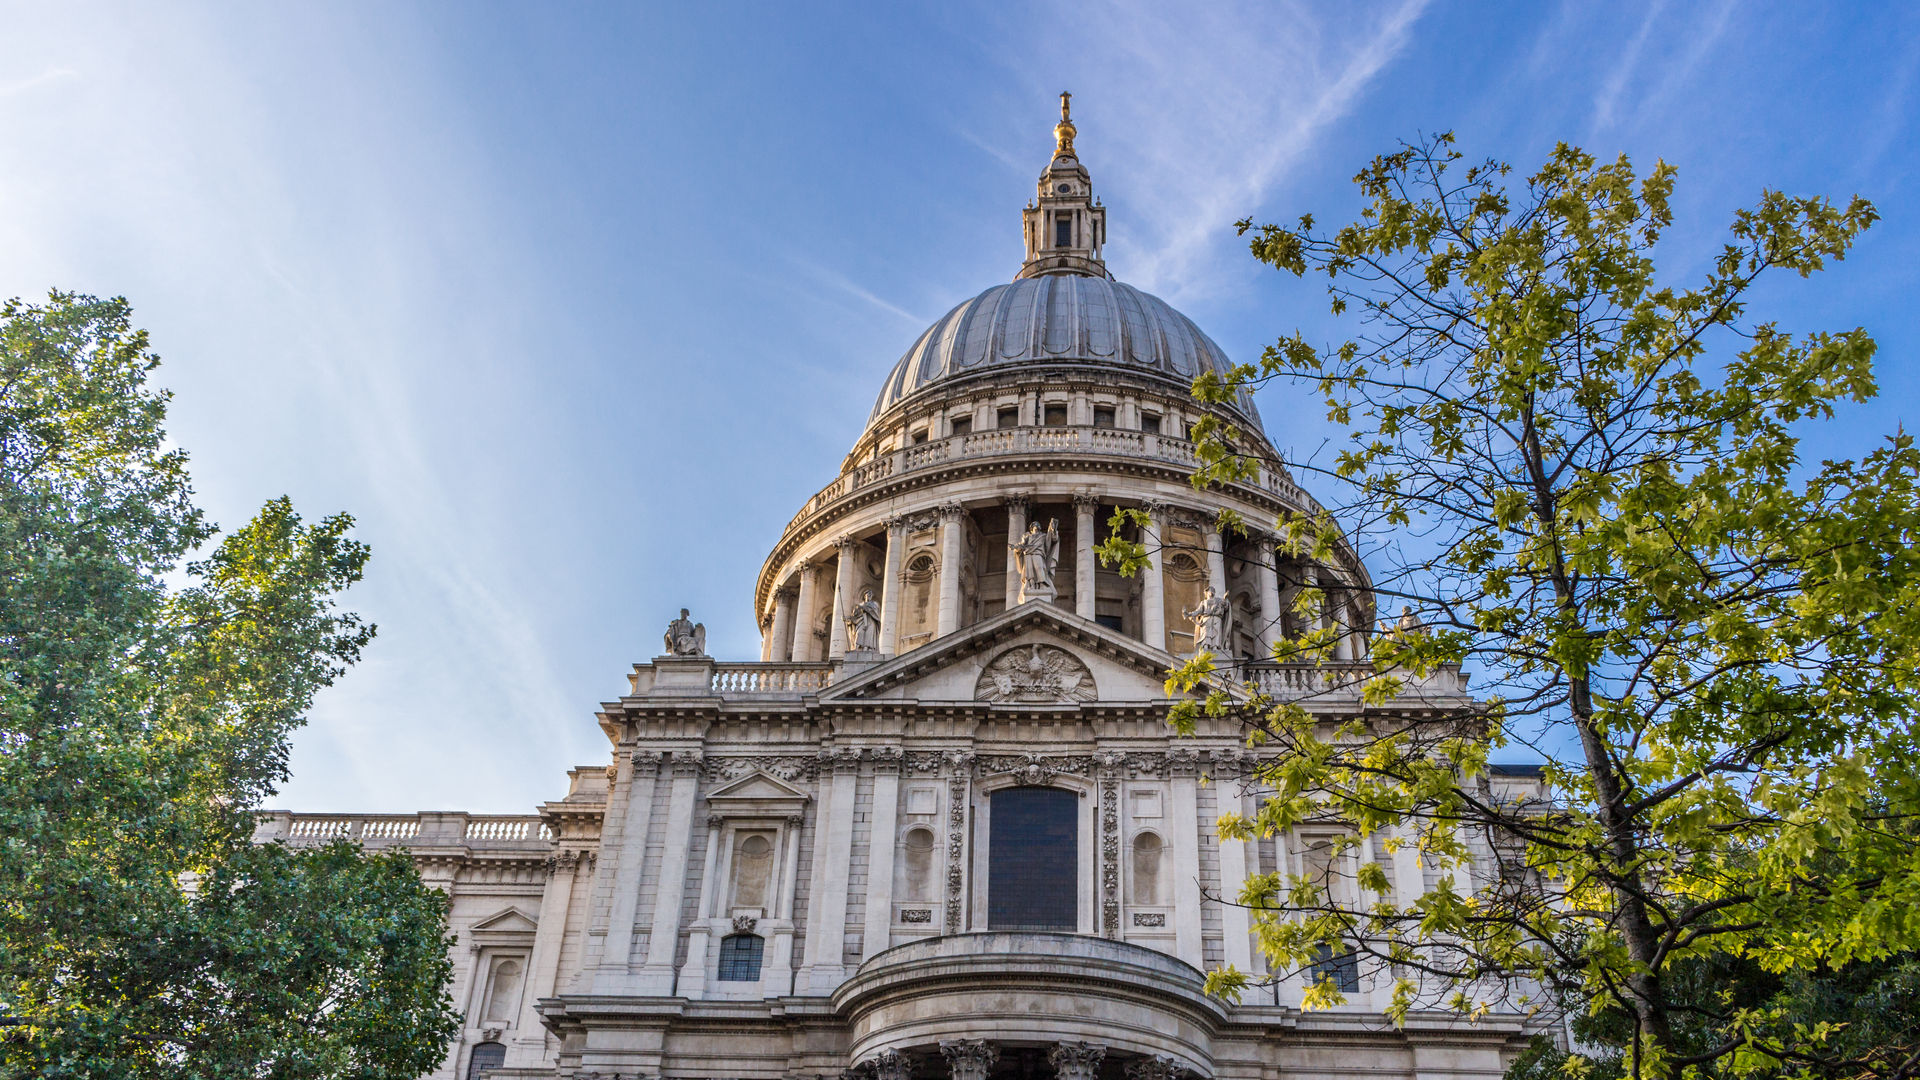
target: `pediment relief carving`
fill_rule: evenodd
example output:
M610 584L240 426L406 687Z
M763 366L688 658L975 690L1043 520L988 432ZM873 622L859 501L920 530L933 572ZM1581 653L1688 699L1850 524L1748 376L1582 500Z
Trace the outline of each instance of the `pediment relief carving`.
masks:
M974 699L999 704L1067 704L1098 700L1098 692L1091 672L1086 664L1067 650L1051 645L1032 643L1009 649L988 662L977 680Z

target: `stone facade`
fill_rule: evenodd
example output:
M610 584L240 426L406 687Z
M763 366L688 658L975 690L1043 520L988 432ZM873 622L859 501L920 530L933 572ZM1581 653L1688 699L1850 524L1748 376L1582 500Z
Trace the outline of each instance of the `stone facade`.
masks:
M755 605L764 643L758 662L721 662L703 654L705 632L682 611L660 657L632 669L628 693L599 710L611 760L572 771L566 796L525 817L267 815L259 839L306 844L345 834L370 847L404 846L451 899L462 1037L436 1077L552 1077L1104 1077L1388 1077L1439 1080L1497 1077L1531 1032L1521 1015L1414 1014L1401 1028L1384 1022L1388 980L1366 974L1339 1009L1301 1012L1302 974L1288 971L1234 1005L1204 995L1201 970L1226 963L1265 976L1244 909L1225 903L1251 874L1304 872L1311 836L1221 844L1212 828L1220 812L1257 805L1256 754L1227 726L1171 738L1164 678L1200 631L1223 642L1233 676L1341 722L1363 712L1365 630L1374 620L1365 569L1348 550L1319 565L1278 553L1274 536L1219 529L1223 510L1252 523L1318 507L1286 474L1248 400L1219 411L1256 467L1252 481L1195 491L1187 427L1202 415L1186 389L1193 375L1228 362L1198 328L1160 301L1109 279L1100 254L1106 227L1063 106L1057 150L1022 221L1029 255L1018 280L958 306L901 359L839 474L785 528L759 576ZM1149 567L1125 578L1092 557L1117 507L1146 510ZM1273 641L1316 620L1341 628L1339 660L1324 668L1259 661ZM1397 716L1466 703L1465 680L1442 670L1411 689ZM1396 890L1411 897L1427 886L1417 856L1391 859ZM1301 616L1291 595L1307 585L1327 589L1329 605ZM1210 591L1227 605L1207 623L1190 617Z

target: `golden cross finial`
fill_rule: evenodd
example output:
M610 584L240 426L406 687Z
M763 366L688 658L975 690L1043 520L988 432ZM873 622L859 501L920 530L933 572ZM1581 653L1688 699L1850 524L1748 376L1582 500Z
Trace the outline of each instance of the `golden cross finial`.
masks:
M1070 156L1074 155L1073 139L1077 131L1070 118L1070 92L1062 92L1060 96L1061 106L1061 122L1056 126L1057 154Z

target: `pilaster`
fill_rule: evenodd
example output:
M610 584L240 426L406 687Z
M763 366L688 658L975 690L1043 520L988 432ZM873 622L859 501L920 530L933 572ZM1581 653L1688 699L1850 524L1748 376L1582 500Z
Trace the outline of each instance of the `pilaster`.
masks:
M849 535L844 535L835 540L838 555L833 612L829 628L829 659L838 660L843 658L848 648L846 620L857 600L851 593L856 586L859 540Z
M890 945L893 910L894 863L897 843L898 790L903 754L898 747L880 747L871 751L874 775L868 856L868 867L862 960L870 958Z
M663 851L659 871L646 961L635 981L639 994L668 995L674 993L674 961L678 948L682 909L682 888L686 878L694 821L694 805L703 758L699 751L676 751L671 762L672 780L668 816L662 833Z
M627 768L626 797L620 835L603 844L603 874L611 881L612 899L604 943L593 980L594 993L622 993L628 988L641 874L646 851L654 793L659 770L669 755L659 751L633 750Z
M1199 764L1198 751L1190 748L1177 747L1168 752L1170 805L1168 818L1173 858L1173 877L1175 909L1175 953L1182 961L1204 970L1201 906L1203 901L1199 880L1198 836L1199 814L1197 805Z

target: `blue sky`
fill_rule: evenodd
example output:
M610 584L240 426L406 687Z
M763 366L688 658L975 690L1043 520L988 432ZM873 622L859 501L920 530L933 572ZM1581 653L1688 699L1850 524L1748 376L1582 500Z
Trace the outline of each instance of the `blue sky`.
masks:
M1883 396L1819 438L1815 452L1845 456L1915 415L1915 104L1920 8L1903 5L1433 3L1371 4L669 5L0 4L0 295L41 296L51 286L129 298L164 358L174 437L192 452L201 502L230 527L282 492L309 516L351 510L376 556L350 602L381 625L367 660L324 696L294 746L294 778L277 803L303 809L520 811L563 792L565 767L606 760L594 706L620 693L629 664L652 656L673 609L691 606L719 657L757 657L750 589L762 559L797 506L835 474L893 360L944 310L1018 268L1018 213L1048 155L1058 90L1074 91L1081 154L1110 210L1109 264L1118 276L1177 303L1238 359L1293 329L1333 334L1319 289L1255 265L1230 227L1237 218L1344 220L1357 205L1349 179L1371 155L1424 132L1454 129L1467 153L1535 165L1557 139L1679 166L1678 222L1660 253L1666 274L1695 279L1733 212L1767 188L1874 199L1886 218L1839 269L1767 288L1755 306L1793 330L1865 326L1880 339ZM1309 400L1274 387L1259 402L1277 445L1307 455L1326 434Z

